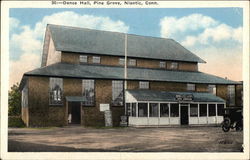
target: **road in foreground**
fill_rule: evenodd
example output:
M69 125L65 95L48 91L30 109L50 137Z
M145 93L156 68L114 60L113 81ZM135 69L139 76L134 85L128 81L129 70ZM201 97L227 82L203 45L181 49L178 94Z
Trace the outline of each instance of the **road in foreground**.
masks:
M220 127L189 127L145 128L118 128L100 129L80 127L74 126L75 127L52 128L43 129L29 128L9 128L8 145L8 151L11 152L101 152L168 152L239 152L243 142L243 132L230 131L226 133L222 131Z

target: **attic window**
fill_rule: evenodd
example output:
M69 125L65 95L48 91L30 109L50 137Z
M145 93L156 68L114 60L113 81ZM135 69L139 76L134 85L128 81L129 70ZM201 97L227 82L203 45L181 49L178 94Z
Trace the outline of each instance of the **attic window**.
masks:
M100 63L100 57L98 56L93 56L92 62L95 63Z
M166 62L161 61L159 64L160 68L165 68L166 66Z
M87 63L87 56L85 55L80 55L80 63Z
M195 91L195 84L187 84L187 91Z
M178 63L176 62L172 62L170 66L170 69L177 70L178 68Z
M124 65L125 63L125 59L123 58L119 58L119 65Z
M149 89L149 82L147 81L139 81L139 88L142 89Z
M128 64L130 66L136 66L136 60L134 59L129 59Z

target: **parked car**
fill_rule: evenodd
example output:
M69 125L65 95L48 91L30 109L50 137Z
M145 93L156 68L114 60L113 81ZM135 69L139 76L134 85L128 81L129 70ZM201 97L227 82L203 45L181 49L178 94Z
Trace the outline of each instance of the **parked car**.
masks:
M224 132L228 132L230 129L234 129L235 127L236 131L242 131L243 129L243 119L242 108L238 107L231 107L229 108L224 108L224 119L222 123L222 129Z

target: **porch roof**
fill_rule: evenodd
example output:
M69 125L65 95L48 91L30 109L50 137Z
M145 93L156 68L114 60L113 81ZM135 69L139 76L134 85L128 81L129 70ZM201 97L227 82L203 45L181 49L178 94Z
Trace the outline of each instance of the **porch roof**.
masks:
M149 101L170 102L177 102L181 101L176 97L191 97L191 100L184 100L182 101L188 102L214 102L225 103L225 100L210 93L202 92L169 92L163 91L147 90L143 89L145 90L140 89L142 90L127 90L126 93L126 100L127 102L142 101Z

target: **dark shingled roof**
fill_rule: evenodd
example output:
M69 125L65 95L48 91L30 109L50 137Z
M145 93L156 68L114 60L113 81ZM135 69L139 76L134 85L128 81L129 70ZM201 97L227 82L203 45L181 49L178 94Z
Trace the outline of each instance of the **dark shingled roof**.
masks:
M124 79L124 69L123 67L96 65L85 64L79 65L81 64L75 64L58 63L48 66L36 69L32 71L24 73L24 76L39 76L62 77L83 78L102 79ZM167 70L156 69L136 68L127 68L127 80L135 80L158 81L180 82L185 83L195 83L218 84L238 84L238 82L228 80L218 77L200 72L175 71Z
M200 92L169 92L163 91L147 90L143 89L145 90L127 90L127 92L133 96L137 101L155 101L176 102L176 95L192 95L193 99L192 101L195 102L220 102L224 103L225 101L225 100L210 93Z
M80 53L89 53L105 55L121 56L125 56L125 33L114 32L104 31L82 28L69 27L65 26L53 25L49 24L48 27L51 33L55 46L56 50L60 51L64 51ZM127 56L130 57L144 58L157 59L168 60L181 61L194 62L205 63L205 61L200 58L186 49L181 45L175 41L171 39L159 38L142 36L127 34Z

